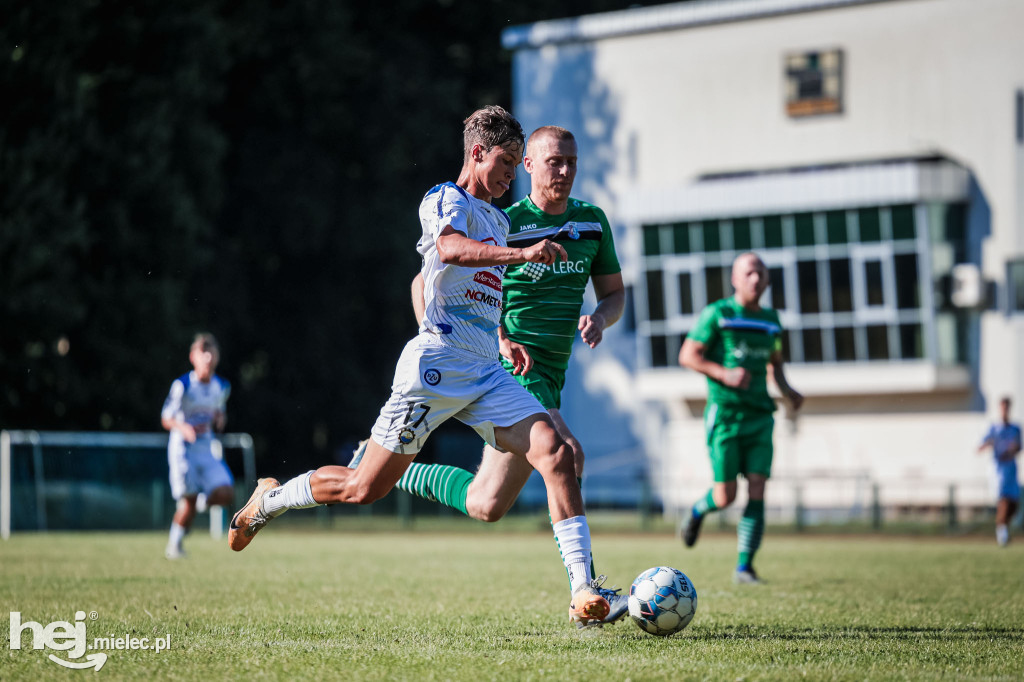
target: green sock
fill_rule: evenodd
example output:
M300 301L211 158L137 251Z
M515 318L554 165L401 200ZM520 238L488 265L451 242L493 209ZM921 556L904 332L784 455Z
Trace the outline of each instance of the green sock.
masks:
M446 505L468 515L466 504L468 488L475 475L458 467L436 464L424 464L413 462L400 479L395 487L419 497Z
M713 489L709 489L704 498L697 501L693 506L692 513L696 516L700 517L707 513L716 511L720 508L715 503L713 495Z
M751 567L754 556L760 545L764 529L764 500L749 500L737 528L738 538L738 567Z

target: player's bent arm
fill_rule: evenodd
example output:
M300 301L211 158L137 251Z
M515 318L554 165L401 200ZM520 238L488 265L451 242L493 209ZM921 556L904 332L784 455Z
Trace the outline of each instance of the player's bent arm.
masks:
M422 273L418 273L411 282L411 296L412 304L417 325L421 325L425 314L424 290L425 286Z
M749 371L742 367L735 367L729 368L707 359L705 355L706 344L687 338L680 351L679 361L682 366L695 370L728 387L745 390L749 387L751 376Z
M508 337L503 325L499 325L499 353L511 362L513 366L513 375L525 375L533 368L534 361L528 350L524 345L514 341Z
M704 356L705 344L687 338L682 345L679 356L679 364L684 367L699 372L712 379L724 383L726 368L718 363L708 360Z
M625 290L621 273L615 273L607 275L598 275L592 276L591 280L598 303L590 318L599 318L595 322L600 325L601 331L608 328L620 319L624 309L625 301Z
M768 366L774 382L782 395L790 404L794 411L799 410L804 400L804 396L790 386L784 372L783 367L784 363L781 351L775 351L772 355Z
M161 423L165 430L172 432L176 430L180 432L188 442L194 442L197 434L196 429L186 422L180 421L172 417L161 417Z
M515 248L484 243L469 238L449 225L442 230L435 242L440 261L447 265L456 265L468 267L483 267L495 265L504 265L531 262L550 264L558 260L567 261L567 254L561 245L546 239L538 243L525 248Z

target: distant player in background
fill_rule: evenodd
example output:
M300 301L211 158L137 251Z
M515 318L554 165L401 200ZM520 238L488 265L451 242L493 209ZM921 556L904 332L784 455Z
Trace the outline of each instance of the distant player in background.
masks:
M703 519L708 513L725 508L736 499L738 475L742 474L747 481L748 503L738 527L738 563L734 578L737 583L756 584L760 582L753 566L754 556L760 545L764 528L764 496L773 458L773 432L775 404L767 389L768 370L781 393L795 412L803 404L803 396L789 386L784 374L780 321L776 311L761 307L760 300L769 285L768 270L755 253L745 253L734 259L731 281L735 291L733 297L712 303L704 309L683 344L679 358L680 365L707 375L709 394L704 420L715 485L694 506L682 534L685 545L691 548L697 540Z
M998 544L1005 547L1010 541L1009 525L1019 505L1020 491L1016 459L1021 450L1021 427L1010 421L1011 398L1005 397L1000 400L1000 421L991 425L977 451L981 453L988 449L992 450L997 482L996 536Z
M161 412L162 427L169 431L168 458L172 496L177 502L165 555L169 560L185 557L182 546L183 538L190 528L197 511L197 501L200 494L205 495L206 506L233 504L233 477L224 462L213 457L214 431L223 431L226 421L226 405L230 392L230 383L215 373L219 358L219 346L211 333L199 333L190 347L189 357L193 370L174 380Z
M508 191L523 154L524 141L520 124L503 108L491 106L474 112L464 123L464 163L457 182L440 184L427 193L419 208L422 235L416 248L423 257L425 316L418 335L407 344L396 367L391 397L381 410L358 468L326 466L279 485L275 479L262 479L248 503L233 517L228 535L231 549L242 550L268 521L287 510L331 503L367 504L382 498L402 477L432 431L451 416L474 428L486 442L539 471L547 489L550 514L564 565L570 577L570 618L585 624L604 619L611 608L592 577L591 539L571 452L542 405L509 375L498 362L502 277L507 266L527 262L549 267L566 264L566 249L548 238L512 248L506 245L509 229L508 217L490 202ZM508 599L494 595L496 609L507 608Z
M506 268L502 284L503 304L499 334L502 366L546 408L557 431L572 450L576 476L581 479L585 460L582 446L559 412L560 399L576 333L593 349L603 340L603 331L621 317L626 297L610 226L602 209L570 197L577 170L578 150L573 133L561 127L545 126L531 133L523 163L531 178L531 194L506 210L510 220L508 245L525 247L549 238L564 246L568 260L547 265L527 263ZM395 486L423 498L439 502L486 523L497 521L509 511L534 470L526 460L485 444L482 461L475 475L461 468L446 465L413 463ZM599 589L612 606L604 622L615 622L628 612L628 596L603 587ZM424 322L423 279L419 276L413 281L412 296L417 322ZM592 282L598 303L592 313L580 315L588 280ZM361 450L357 450L352 466L359 464Z

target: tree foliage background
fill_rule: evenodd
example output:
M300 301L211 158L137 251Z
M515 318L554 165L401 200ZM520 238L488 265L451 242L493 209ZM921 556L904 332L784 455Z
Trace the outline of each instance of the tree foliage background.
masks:
M55 0L4 4L0 26L0 81L6 100L0 111L0 428L158 430L160 407L172 379L188 370L187 349L194 332L207 329L218 336L223 350L219 372L233 382L229 428L254 434L259 457L280 475L330 460L337 448L366 434L388 392L398 351L415 332L407 287L419 266L417 205L425 190L456 175L461 165L461 122L474 108L493 102L510 108L511 56L500 47L500 31L508 26L631 6L632 2L395 0L385 3L348 3L329 0L133 0Z

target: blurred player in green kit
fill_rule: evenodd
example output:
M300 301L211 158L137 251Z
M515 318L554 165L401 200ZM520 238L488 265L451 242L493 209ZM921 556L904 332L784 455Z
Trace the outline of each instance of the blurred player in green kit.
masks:
M738 477L741 473L747 481L748 503L738 527L738 561L735 576L736 583L756 584L760 582L753 566L753 558L760 545L764 529L764 494L773 459L773 432L775 404L768 391L767 378L769 372L783 397L795 411L803 404L803 396L789 386L783 371L782 328L776 311L760 306L760 300L769 285L768 270L755 253L743 253L733 263L731 279L735 292L732 297L711 303L702 312L694 329L690 331L680 351L679 364L707 376L709 393L704 419L715 485L693 507L682 533L684 544L690 548L696 543L704 517L709 513L729 506L736 498Z

